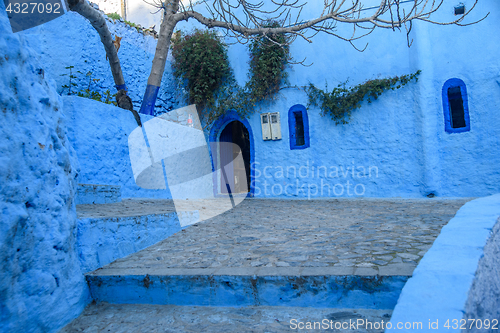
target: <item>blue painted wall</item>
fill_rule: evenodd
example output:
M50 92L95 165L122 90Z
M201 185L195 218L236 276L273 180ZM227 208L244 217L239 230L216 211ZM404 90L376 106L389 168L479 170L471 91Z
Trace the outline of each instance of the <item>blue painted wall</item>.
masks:
M295 104L307 105L307 96L302 90L291 88L282 90L279 98L273 103L261 105L248 120L254 132L255 152L254 172L256 177L255 197L274 197L367 196L371 197L478 196L493 194L500 190L499 156L496 152L499 146L500 129L497 125L500 120L499 54L500 44L496 33L499 21L498 4L494 1L482 1L471 16L469 22L491 12L483 22L467 27L431 25L423 22L415 22L409 36L413 43L410 49L406 46L406 31L378 30L355 45L362 47L368 42L367 50L361 54L345 42L322 34L315 36L312 45L298 38L291 46L291 53L295 59L307 58L306 62L314 64L310 67L294 66L288 69L290 86L306 86L310 81L319 87L333 87L347 80L351 86L372 79L408 74L422 69L418 83L411 83L399 90L386 92L376 101L370 104L364 101L360 109L354 111L349 124L336 126L333 120L321 116L318 108L308 109L310 141L310 147L303 150L290 150L288 119L288 110ZM447 133L445 129L442 96L442 86L449 78L458 78L466 82L471 131L462 133ZM261 112L280 112L282 141L262 141L260 117ZM229 57L239 83L243 85L247 78L249 56L245 46L236 45L229 48ZM458 18L453 14L454 1L445 1L441 10L433 17L439 21L450 21ZM308 3L305 17L311 16L319 9ZM472 1L464 1L466 8L470 8ZM349 32L339 27L339 32Z
M129 152L128 137L133 130L137 128L137 124L132 113L114 106L84 98L73 96L63 97L64 105L64 111L68 120L68 137L77 154L80 166L78 178L78 183L87 184L110 185L120 185L122 198L136 197L147 198L172 198L169 190L157 190L143 189L136 185L133 174ZM143 124L153 117L141 114Z
M495 28L500 20L497 2L490 0L479 3L469 21L491 13L483 22L467 27L430 25L424 22L415 22L409 37L413 44L408 49L405 31L377 30L355 44L361 48L368 44L365 52L359 53L347 43L328 35L317 34L312 43L298 39L291 45L291 54L298 60L305 58L310 67L295 65L287 69L291 86L306 86L310 81L319 87L333 87L347 80L351 86L372 79L412 73L420 69L422 73L418 83L411 83L399 90L386 92L376 101L370 104L364 101L360 109L354 111L349 124L336 126L333 120L321 116L318 108L308 109L310 148L291 151L287 112L294 105L307 105L307 97L302 89L284 88L276 101L260 105L248 120L253 139L253 156L254 192L256 197L344 197L357 196L380 197L465 196L481 196L499 192L500 174L497 167L500 157L496 152L500 132L498 128L500 96L499 78L500 64L497 56L500 50ZM47 74L57 80L58 85L65 84L66 77L59 76L67 65L83 66L83 71L92 70L98 73L102 87L112 87L111 75L97 35L86 21L72 12L47 24L23 33L30 44L38 50ZM156 41L138 35L119 25L110 25L111 31L124 35L119 53L127 83L137 107L144 91ZM471 130L463 133L446 133L441 92L444 84L449 78L459 78L466 84ZM280 112L282 141L262 141L259 115L263 112ZM247 79L249 57L246 45L229 46L229 58L239 84L243 85ZM167 96L165 105L155 109L160 111L176 106L175 98L179 95L173 88L170 63L167 64L160 96ZM437 21L449 21L457 18L453 13L454 1L446 0L440 11L433 16ZM304 8L303 17L312 17L321 11L320 4L309 4ZM179 23L177 28L189 30L198 25L193 21ZM349 35L350 29L339 27L338 33ZM115 175L110 175L109 183L118 185ZM207 139L217 138L218 134L207 132ZM465 0L466 8L470 8L474 1Z
M56 81L58 93L67 94L67 89L61 89L62 85L68 85L68 76L60 76L69 73L67 66L74 66L73 73L78 78L74 81L78 84L78 90L87 88L89 81L86 74L89 70L93 73L92 78L98 79L98 82L92 82L91 90L99 91L102 95L108 88L112 94L116 93L114 82L106 55L98 34L88 21L79 14L69 11L64 15L43 25L18 33L25 37L29 46L38 51L41 65L48 77ZM141 105L151 68L157 41L151 36L138 33L136 29L118 21L114 21L105 16L108 27L113 37L118 36L122 37L118 55L126 84L135 109L139 110ZM155 108L156 113L164 113L178 106L177 98L181 93L175 89L175 84L172 79L169 58Z
M62 100L56 91L54 82L43 77L39 72L42 64L37 60L37 51L30 48L23 37L11 32L4 4L0 1L0 103L2 111L0 115L0 332L19 332L50 333L55 332L77 316L90 300L87 286L79 265L75 247L74 232L76 228L75 195L78 160L68 138Z

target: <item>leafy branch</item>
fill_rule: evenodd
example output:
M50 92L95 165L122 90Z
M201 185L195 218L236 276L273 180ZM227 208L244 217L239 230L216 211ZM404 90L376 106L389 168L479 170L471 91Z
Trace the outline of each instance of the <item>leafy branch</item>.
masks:
M371 103L372 99L376 100L385 90L389 89L393 90L401 88L413 80L418 81L418 76L422 72L419 69L416 73L388 78L371 80L353 87L347 88L347 82L341 83L329 93L326 86L326 91L319 89L311 83L305 88L309 100L308 107L313 106L320 107L322 115L330 115L336 124L347 124L350 118L352 111L360 107L363 100L368 96L368 103Z

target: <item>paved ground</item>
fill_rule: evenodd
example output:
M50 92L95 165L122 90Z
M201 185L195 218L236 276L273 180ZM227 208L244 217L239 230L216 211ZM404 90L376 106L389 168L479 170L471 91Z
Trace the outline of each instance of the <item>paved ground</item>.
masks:
M312 201L247 199L234 209L201 223L196 224L151 247L115 262L95 272L95 274L143 274L156 270L163 270L165 274L185 274L187 270L197 274L249 274L264 275L269 273L287 275L327 274L410 275L417 263L432 244L442 228L468 199L446 200L436 199L408 200L394 199L316 200ZM362 328L335 330L335 323L339 325L360 319L374 323L388 322L393 310L343 309L284 307L250 307L242 308L153 305L113 305L102 303L89 306L82 315L66 327L62 332L295 332L314 332L315 330L299 330L290 323L315 323L326 319L333 327L332 332L381 332L384 330ZM172 211L173 203L167 200L125 200L119 204L78 206L78 216L125 216L144 215Z
M134 270L155 269L207 269L207 275L222 269L226 272L243 270L250 274L260 272L290 269L293 275L297 275L299 269L317 267L329 272L336 269L346 273L345 268L363 268L367 274L378 274L380 270L408 268L411 272L421 258L430 247L442 228L468 199L447 200L433 199L422 199L406 200L398 199L310 200L273 200L247 199L234 209L201 223L197 223L165 240L137 253L116 261L95 273L106 274L106 270ZM157 209L150 202L127 203L137 211L143 205L143 214L150 209Z
M95 333L99 332L128 333L190 332L197 333L203 332L210 333L229 332L233 333L254 332L325 332L319 328L321 323L323 329L328 328L327 332L359 333L384 332L374 328L390 320L392 310L342 309L327 309L279 307L251 307L239 308L217 307L192 307L165 305L146 305L124 304L117 305L102 303L89 306L80 317L65 327L60 333L72 333L76 332ZM316 321L316 329L299 329L313 326ZM349 326L357 322L361 326ZM342 330L340 325L345 325Z

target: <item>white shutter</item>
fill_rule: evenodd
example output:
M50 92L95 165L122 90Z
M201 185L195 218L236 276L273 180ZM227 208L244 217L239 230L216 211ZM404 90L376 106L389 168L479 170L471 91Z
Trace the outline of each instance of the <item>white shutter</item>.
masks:
M261 116L262 134L263 140L272 140L271 129L270 118L270 114L268 113L262 113Z
M272 140L279 140L282 138L281 135L281 131L280 116L279 112L274 112L276 113L270 113L270 120L271 128Z

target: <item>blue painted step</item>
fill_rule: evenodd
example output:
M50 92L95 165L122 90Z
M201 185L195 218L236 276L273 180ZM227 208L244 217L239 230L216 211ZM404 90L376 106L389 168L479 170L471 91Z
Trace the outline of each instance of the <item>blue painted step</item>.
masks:
M140 274L130 275L124 274L126 269L112 271L105 268L86 275L92 297L98 302L104 302L122 304L160 304L210 306L285 306L300 307L390 309L395 306L401 291L409 276L395 276L327 275L314 274L308 275L286 275L278 276L274 274L244 275L232 274L189 274L188 269L165 269L157 274Z

